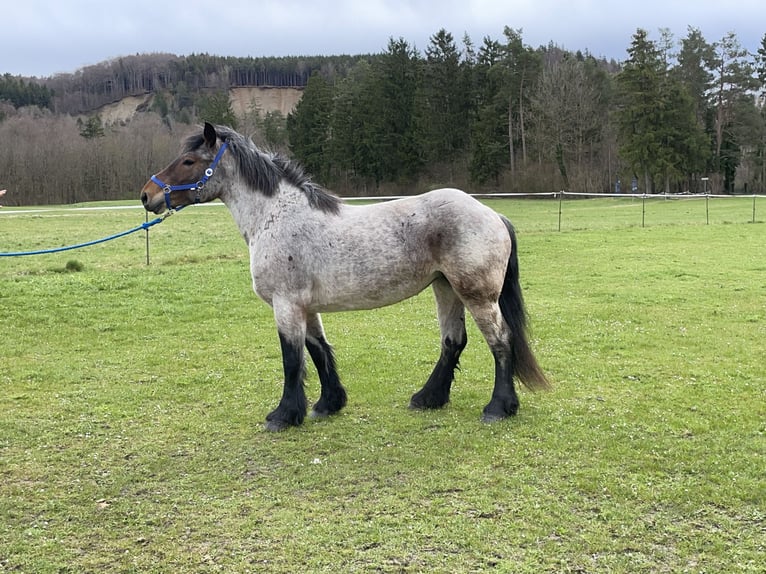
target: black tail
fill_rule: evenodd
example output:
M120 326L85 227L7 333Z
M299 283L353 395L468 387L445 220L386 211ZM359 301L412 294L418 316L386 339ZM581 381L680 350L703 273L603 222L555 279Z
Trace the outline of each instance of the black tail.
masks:
M500 308L503 316L511 330L511 337L514 375L528 388L532 390L542 390L550 388L550 384L530 348L527 339L527 317L520 285L516 235L512 223L506 218L501 216L509 232L512 246L503 287L499 301Z

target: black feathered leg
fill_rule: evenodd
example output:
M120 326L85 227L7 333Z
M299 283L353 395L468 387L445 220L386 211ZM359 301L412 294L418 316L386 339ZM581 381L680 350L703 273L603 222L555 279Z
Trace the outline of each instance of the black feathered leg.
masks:
M431 374L422 389L413 395L410 401L410 407L416 409L433 409L440 408L448 403L455 371L459 366L459 358L467 343L467 337L465 327L465 307L445 278L442 277L433 282L432 286L436 299L442 340L441 345L441 354Z
M319 399L312 409L311 416L318 418L326 417L339 412L347 403L347 394L341 383L337 370L333 351L331 346L325 337L321 320L318 314L308 316L307 325L306 347L317 370L321 385L321 394Z
M291 340L280 331L279 336L282 353L284 376L283 394L279 404L267 417L266 429L270 431L281 431L290 426L300 426L305 418L307 404L304 386L305 372L305 364L303 346L303 341Z

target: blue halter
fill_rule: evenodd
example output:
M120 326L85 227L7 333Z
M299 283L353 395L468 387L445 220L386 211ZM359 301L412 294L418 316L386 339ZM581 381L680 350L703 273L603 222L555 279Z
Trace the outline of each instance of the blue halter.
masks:
M186 206L172 207L170 196L171 192L175 191L196 190L197 192L194 203L200 203L201 199L201 193L204 187L213 174L223 154L227 148L227 143L223 142L213 161L205 171L201 179L195 183L176 185L170 185L165 183L155 175L151 175L151 181L161 187L164 193L165 204L168 210L178 210Z

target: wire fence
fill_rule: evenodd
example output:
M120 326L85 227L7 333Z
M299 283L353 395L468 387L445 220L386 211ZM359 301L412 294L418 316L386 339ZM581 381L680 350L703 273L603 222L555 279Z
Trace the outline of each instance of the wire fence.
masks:
M751 200L750 222L754 224L757 220L757 213L756 209L758 197L766 198L758 195L746 196L719 195L709 194L658 194L654 195L644 194L604 194L598 195L563 191L558 193L559 209L558 230L561 230L564 200L566 198L604 198L629 199L634 203L640 200L641 208L641 227L645 227L647 223L647 203L658 202L684 202L704 200L705 225L711 223L710 201L725 200L729 201L735 200L739 206L743 205L742 200ZM679 210L669 210L672 214L679 215ZM726 209L728 215L730 210Z
M758 203L766 199L766 195L667 194L592 194L576 192L559 191L543 193L507 193L471 194L510 216L517 228L528 230L553 231L630 227L646 227L656 225L684 225L726 223L754 223L758 221ZM383 201L397 199L407 196L372 197L346 198L349 202L366 201ZM508 206L518 201L518 210Z
M474 196L510 217L517 229L525 231L565 231L662 225L688 225L734 223L755 223L759 221L759 208L766 195L662 194L590 194L560 191L556 192L530 194L510 193L476 194ZM127 231L96 240L84 241L65 247L45 246L32 250L6 250L0 243L0 255L11 256L48 253L80 248L123 236L141 230L146 230L145 257L148 265L150 254L150 227L161 220L148 221L148 217L144 223ZM76 211L86 212L143 208L139 206L112 205L108 206L71 207L31 209L0 209L0 223L4 216L69 215ZM350 203L387 201L407 196L344 198ZM218 202L204 206L223 206Z

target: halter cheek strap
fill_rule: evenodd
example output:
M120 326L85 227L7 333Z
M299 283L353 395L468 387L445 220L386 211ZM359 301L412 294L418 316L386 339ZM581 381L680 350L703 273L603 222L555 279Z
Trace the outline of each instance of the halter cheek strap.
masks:
M194 203L200 203L201 199L201 192L208 181L213 175L218 164L227 148L227 144L225 141L220 147L213 161L205 171L201 179L195 183L172 185L166 184L155 175L151 175L151 181L158 185L163 190L164 194L165 204L168 210L181 210L185 205L178 206L173 209L170 197L171 192L176 191L197 190Z

